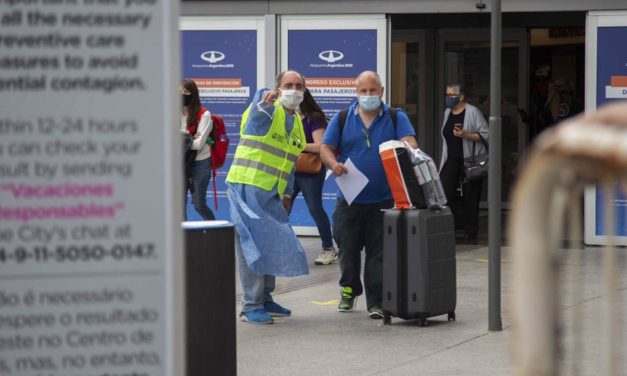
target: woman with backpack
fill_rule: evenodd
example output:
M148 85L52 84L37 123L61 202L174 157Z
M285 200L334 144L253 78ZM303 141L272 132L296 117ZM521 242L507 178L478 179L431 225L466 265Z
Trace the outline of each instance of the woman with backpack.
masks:
M206 195L211 175L212 166L210 146L206 143L213 126L210 112L201 105L197 86L193 80L183 80L180 89L182 96L182 106L181 131L186 132L193 136L193 141L190 149L196 153L195 157L191 161L191 167L185 169L190 171L190 179L186 179L187 183L185 189L185 210L187 201L187 190L191 192L193 206L198 213L206 220L212 220L216 218L213 213L209 208L206 201ZM184 209L185 219L188 218Z

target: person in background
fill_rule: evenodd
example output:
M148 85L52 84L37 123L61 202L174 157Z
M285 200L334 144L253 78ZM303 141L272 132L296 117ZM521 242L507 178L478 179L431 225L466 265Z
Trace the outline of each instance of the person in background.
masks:
M546 103L545 110L545 115L547 119L548 127L561 121L581 113L584 109L583 104L574 95L574 85L572 81L566 78L558 78L552 83L549 96Z
M235 248L240 278L243 290L241 320L252 324L271 324L274 316L290 316L292 311L274 302L271 293L275 290L275 276L296 276L308 273L306 254L289 223L289 216L294 180L294 165L305 146L305 136L301 120L296 111L303 99L304 83L302 75L294 71L286 71L277 76L275 90L260 89L255 95L251 104L242 116L239 143L226 179L231 218L236 230Z
M461 180L462 184L464 233L464 241L468 244L476 243L479 217L479 204L483 181L464 181L464 158L474 155L485 154L487 150L481 141L479 134L488 142L488 125L481 111L476 107L466 102L463 87L459 84L449 84L446 88L446 108L441 132L442 138L442 151L440 163L440 177L449 205L454 212L460 209L451 204Z
M333 241L330 222L322 204L322 191L326 175L326 167L323 165L318 173L309 173L296 171L295 177L294 190L291 197L292 205L299 192L301 192L307 206L309 212L316 224L322 243L322 251L315 261L315 265L328 265L338 261L338 255L336 250L333 245ZM307 142L305 146L304 153L310 153L319 154L322 141L327 124L326 116L313 97L308 89L305 89L303 101L298 108L303 125Z
M406 103L416 105L418 104L419 90L419 81L418 76L415 72L410 77L410 81L406 89Z
M530 90L529 105L529 112L523 109L519 109L522 121L528 126L529 138L530 141L538 135L542 130L546 128L546 121L547 121L544 110L547 100L549 92L549 84L550 66L542 66L536 70Z
M180 91L182 96L182 106L181 131L186 132L193 136L193 141L191 144L191 150L196 151L196 155L190 169L191 177L185 187L185 198L184 215L186 220L186 213L187 191L191 192L193 206L203 219L208 220L216 219L213 213L209 208L206 201L206 196L207 190L211 176L211 157L210 148L207 141L213 125L210 112L201 105L197 86L193 80L183 80L180 87Z
M339 191L333 218L333 232L339 251L341 277L339 282L341 289L340 301L338 307L338 312L349 312L353 310L357 298L365 289L366 297L366 306L370 317L374 319L383 319L382 302L383 226L383 210L393 207L393 200L379 153L379 144L391 140L400 140L408 142L412 147L417 148L414 130L406 114L397 110L397 124L393 123L388 106L382 102L384 89L378 74L371 71L364 71L356 78L356 93L359 99L349 107L346 116L345 124L339 124L339 113L333 117L325 133L320 152L322 160L336 177L352 173L344 163L350 158L356 168L368 178L368 183L350 205ZM361 282L361 250L365 248L364 287Z

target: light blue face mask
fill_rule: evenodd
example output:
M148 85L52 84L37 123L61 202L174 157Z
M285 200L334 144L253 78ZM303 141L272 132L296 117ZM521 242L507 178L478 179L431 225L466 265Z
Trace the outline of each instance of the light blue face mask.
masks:
M359 96L359 106L365 111L370 112L375 110L378 109L381 104L381 98L378 96Z

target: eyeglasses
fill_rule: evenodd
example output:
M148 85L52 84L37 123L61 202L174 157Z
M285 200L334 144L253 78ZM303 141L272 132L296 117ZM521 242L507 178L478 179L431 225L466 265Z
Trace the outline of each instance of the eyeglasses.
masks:
M363 128L362 129L362 133L365 135L367 147L368 147L370 150L371 146L369 135L367 130Z
M445 93L445 96L453 98L459 97L460 94L450 93Z

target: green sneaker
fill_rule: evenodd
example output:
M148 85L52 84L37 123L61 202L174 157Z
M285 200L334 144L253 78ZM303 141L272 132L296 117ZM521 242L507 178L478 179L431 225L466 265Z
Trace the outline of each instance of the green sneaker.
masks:
M353 292L351 287L341 287L341 297L340 302L338 306L338 312L351 312L356 303L357 297L353 296Z

